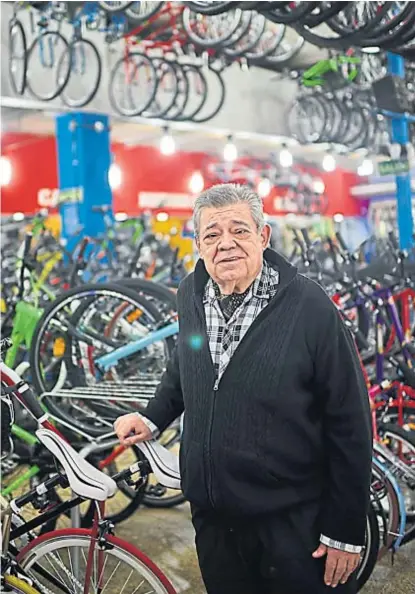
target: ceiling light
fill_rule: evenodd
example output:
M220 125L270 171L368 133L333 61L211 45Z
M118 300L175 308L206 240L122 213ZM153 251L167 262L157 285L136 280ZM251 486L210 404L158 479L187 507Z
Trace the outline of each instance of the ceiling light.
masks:
M238 153L237 148L233 141L232 136L228 136L227 142L224 147L223 156L225 161L228 162L232 162L236 160L238 156Z
M265 198L270 194L272 187L270 180L267 178L262 178L259 182L257 186L257 191L258 195L262 198Z
M112 190L116 190L121 186L122 182L122 171L120 167L120 166L113 162L110 166L108 174L108 179L110 187Z
M333 215L333 219L335 223L341 223L344 219L344 215L341 213L336 213Z
M199 171L195 171L190 178L189 183L189 191L193 194L198 194L203 191L205 183L204 184L204 179L202 175Z
M361 50L363 53L372 54L376 54L380 52L380 48L376 46L368 46L370 47L361 48Z
M13 169L11 160L8 157L2 156L0 158L0 187L4 187L10 184L12 177Z
M123 212L119 212L115 214L115 220L118 222L123 222L127 220L128 218L128 217L127 213Z
M156 220L159 222L164 222L168 221L169 217L169 214L165 212L158 212L156 216Z
M336 168L336 162L335 157L331 154L326 154L323 159L322 164L323 170L327 172L333 172Z
M370 176L373 174L374 170L374 164L372 160L373 159L365 158L359 166L357 170L359 176Z
M176 150L176 147L174 139L170 133L168 128L164 128L164 133L161 139L159 148L161 153L166 156L170 156L174 154Z
M315 179L313 182L313 189L316 194L323 194L325 191L325 185L323 180L319 179Z
M12 215L13 221L18 222L23 221L25 217L24 213L20 212L17 212Z
M279 161L281 166L287 168L291 167L293 164L293 157L291 152L285 147L283 147L279 155Z

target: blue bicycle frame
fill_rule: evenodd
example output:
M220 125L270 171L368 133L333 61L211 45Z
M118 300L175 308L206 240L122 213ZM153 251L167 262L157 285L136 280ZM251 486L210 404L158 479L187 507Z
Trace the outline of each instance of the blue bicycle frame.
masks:
M102 371L106 371L117 363L121 359L138 352L156 342L176 335L179 331L179 322L174 322L150 333L144 337L132 342L113 351L97 358L94 362L97 367Z

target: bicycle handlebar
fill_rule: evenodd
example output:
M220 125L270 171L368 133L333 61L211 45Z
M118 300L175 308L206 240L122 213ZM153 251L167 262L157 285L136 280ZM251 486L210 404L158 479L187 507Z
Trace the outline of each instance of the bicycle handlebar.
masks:
M337 240L343 252L347 254L349 253L347 246L340 232L338 230L335 234Z

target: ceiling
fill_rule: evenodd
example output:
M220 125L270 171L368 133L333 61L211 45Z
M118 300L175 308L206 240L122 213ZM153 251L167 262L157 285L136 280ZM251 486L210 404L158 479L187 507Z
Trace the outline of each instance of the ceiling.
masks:
M40 102L17 98L1 97L1 124L2 132L28 133L40 135L53 135L55 131L55 115L68 110L62 107L46 105ZM299 145L293 138L240 131L231 133L240 155L247 153L258 158L265 158L280 150L284 144L289 146L295 160L304 161L320 167L323 157L329 148L328 144ZM169 128L179 150L188 151L221 152L229 134L229 130L209 127L210 126L183 122L170 122ZM126 146L147 145L157 145L166 125L163 120L140 118L126 118L111 116L110 120L112 141L125 144ZM362 159L362 153L346 154L341 153L336 158L338 166L355 172Z

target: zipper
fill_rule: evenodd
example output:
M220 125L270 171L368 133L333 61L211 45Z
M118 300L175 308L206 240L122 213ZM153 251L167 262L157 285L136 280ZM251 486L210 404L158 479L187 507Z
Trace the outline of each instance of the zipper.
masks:
M209 426L207 442L206 451L207 458L206 463L207 461L206 470L207 468L206 476L206 480L209 499L212 507L215 507L214 497L213 490L213 474L214 470L212 457L211 452L211 443L213 426L214 408L215 410L216 396L219 385L219 379L217 378L214 383L213 388L211 413L209 421Z

